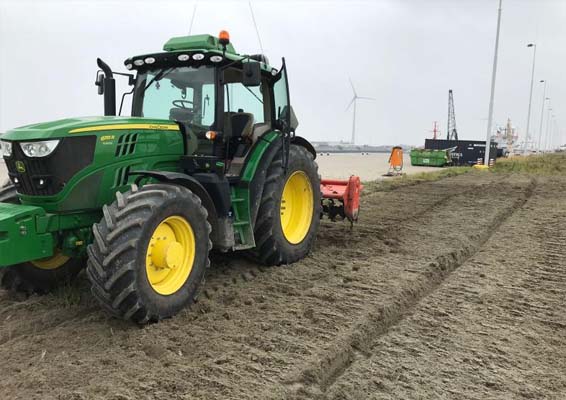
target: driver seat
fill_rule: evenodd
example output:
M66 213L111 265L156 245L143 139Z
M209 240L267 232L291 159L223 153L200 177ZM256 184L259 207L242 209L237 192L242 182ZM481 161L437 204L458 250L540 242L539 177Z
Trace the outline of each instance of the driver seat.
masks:
M239 110L237 113L231 113L228 115L229 119L229 127L231 134L229 145L229 150L228 159L243 157L247 152L251 145L253 132L254 118L254 114L243 112Z
M232 137L240 137L246 139L246 140L252 137L253 132L254 120L254 115L251 113L241 112L230 115L230 120L232 135Z

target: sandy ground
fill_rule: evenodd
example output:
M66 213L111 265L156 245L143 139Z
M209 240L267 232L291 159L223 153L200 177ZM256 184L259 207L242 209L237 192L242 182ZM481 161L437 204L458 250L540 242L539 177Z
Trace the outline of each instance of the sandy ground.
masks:
M566 292L566 260L563 249L566 244L566 178L541 178L473 172L444 180L403 187L387 192L373 192L370 185L364 193L359 224L351 230L347 224L323 221L315 249L307 259L290 266L263 268L235 255L214 256L204 292L196 306L167 321L142 328L110 318L93 301L83 275L76 284L53 295L25 299L0 290L0 399L13 399L407 399L566 398L566 316L563 311Z
M328 156L325 152L324 155L318 154L316 160L319 166L319 172L323 178L346 179L351 175L358 175L364 181L369 181L379 179L385 179L382 175L388 172L389 166L389 153L370 153L366 155L356 154L330 153ZM411 166L410 158L408 154L404 154L404 158L403 173L410 174L418 172L436 171L440 168L430 167L415 167Z

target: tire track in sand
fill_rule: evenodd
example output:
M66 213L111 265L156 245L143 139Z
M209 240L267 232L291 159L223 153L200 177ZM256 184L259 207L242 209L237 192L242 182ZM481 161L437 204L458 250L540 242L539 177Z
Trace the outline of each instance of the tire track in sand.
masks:
M216 254L212 261L212 269L207 273L203 294L207 299L212 300L215 296L219 296L229 287L237 284L250 283L258 277L276 267L266 267L258 264L254 261L250 262L242 256L229 253L227 254ZM409 213L393 217L389 220L383 221L379 230L374 226L370 228L363 226L354 226L351 230L362 236L369 234L374 235L377 229L382 234L377 238L387 246L396 245L395 239L387 238L385 232L393 230L396 234L402 229L399 225L423 216L448 203L455 198L465 196L478 189L471 187L466 189L454 191L454 188L447 184L441 185L433 181L440 190L450 187L451 193L438 199L430 198L426 199ZM353 259L356 255L356 250L346 249L341 254L349 254ZM364 198L364 203L368 199L384 192L373 192ZM417 184L397 188L396 190L414 188ZM321 229L333 229L337 226L321 226ZM338 221L332 224L342 224ZM391 194L393 190L385 193Z
M536 180L531 180L523 195L502 211L498 213L486 230L481 232L475 243L436 257L435 261L429 263L424 270L424 278L419 279L407 285L396 294L391 302L372 308L345 333L328 345L323 352L317 354L298 371L290 374L284 378L283 382L287 387L287 396L293 396L313 398L323 397L327 389L359 358L365 358L370 351L369 347L376 338L382 335L408 315L415 306L440 286L445 279L455 270L478 252L489 239L510 216L524 205L532 195L536 185Z
M566 317L563 312L566 288L566 203L563 194L566 187L566 179L549 181L541 176L533 194L525 205L505 221L476 255L451 274L441 286L412 310L410 315L372 343L370 357L357 360L325 393L325 398L338 400L355 399L436 399L443 398L466 399L520 399L565 398L566 382L563 373L566 369Z

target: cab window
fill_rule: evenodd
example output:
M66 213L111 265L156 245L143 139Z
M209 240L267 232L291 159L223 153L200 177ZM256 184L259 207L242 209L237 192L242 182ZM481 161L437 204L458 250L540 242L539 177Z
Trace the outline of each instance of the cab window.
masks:
M214 122L214 108L215 104L214 100L215 96L215 84L204 84L202 87L201 105L202 115L202 120L201 125L208 126L212 126Z
M285 65L283 65L279 78L273 86L273 93L274 111L275 111L273 116L279 125L280 121L287 118L286 114L289 108L289 103L286 70Z
M269 118L265 116L264 91L268 88L266 81L262 82L260 86L254 87L247 87L242 84L242 70L234 68L228 68L224 73L224 113L250 113L254 115L254 124L266 122Z
M189 124L197 130L206 130L215 122L215 73L213 67L175 67L147 71L138 75L134 99L133 111L132 115L150 118L168 119Z
M194 98L194 89L190 87L181 88L177 87L171 83L170 79L165 78L160 81L156 82L148 89L143 106L143 116L153 118L169 118L171 109L176 106L172 103L175 101L184 101L176 104L184 104L189 107L193 104Z
M225 85L225 103L224 112L234 112L232 113L242 112L254 114L254 123L261 123L265 122L264 111L264 104L261 86L255 87L247 87L238 82Z

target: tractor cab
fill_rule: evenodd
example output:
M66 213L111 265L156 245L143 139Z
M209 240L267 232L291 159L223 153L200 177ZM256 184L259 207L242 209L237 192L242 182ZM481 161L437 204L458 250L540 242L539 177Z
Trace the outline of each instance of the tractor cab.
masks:
M298 124L290 108L285 63L280 71L271 67L264 55L243 56L236 53L227 32L222 31L218 38L210 35L201 35L172 38L164 46L165 52L138 56L126 59L126 69L136 71L131 112L133 117L171 120L178 124L184 136L185 154L184 163L193 172L209 170L210 165L223 164L221 170L229 176L238 176L243 166L246 155L263 134L276 129L286 133L294 131Z

